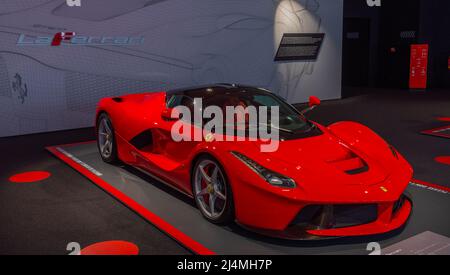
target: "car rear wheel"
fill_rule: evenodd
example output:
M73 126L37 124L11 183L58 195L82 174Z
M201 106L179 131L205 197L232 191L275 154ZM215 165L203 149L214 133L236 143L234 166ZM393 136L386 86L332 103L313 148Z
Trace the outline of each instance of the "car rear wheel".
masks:
M117 152L117 147L114 133L114 129L111 120L107 114L104 113L99 116L97 123L97 143L98 149L103 160L108 163L114 163L118 161Z
M194 197L198 208L206 219L215 224L226 224L232 222L234 219L234 206L232 192L226 176L220 164L212 158L207 156L199 158L194 167L192 181Z

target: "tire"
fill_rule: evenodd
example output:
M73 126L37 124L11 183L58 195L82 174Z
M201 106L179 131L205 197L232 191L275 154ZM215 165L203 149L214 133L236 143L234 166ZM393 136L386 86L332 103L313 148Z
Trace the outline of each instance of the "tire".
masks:
M234 221L234 204L232 191L226 175L221 165L213 158L209 156L203 156L196 161L193 167L191 181L194 199L198 208L204 217L209 221L215 224L225 225ZM211 209L211 202L215 206ZM205 175L202 171L206 172L206 177Z
M113 125L111 120L106 113L102 113L99 117L97 121L97 130L96 134L97 138L97 146L101 157L104 162L112 164L118 162L117 146L115 134ZM108 144L106 143L108 140Z

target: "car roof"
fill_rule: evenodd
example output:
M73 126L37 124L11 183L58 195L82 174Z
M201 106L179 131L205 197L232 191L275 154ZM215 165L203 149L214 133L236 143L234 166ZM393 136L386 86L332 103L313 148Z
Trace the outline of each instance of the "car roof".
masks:
M272 94L270 91L260 88L250 86L234 84L222 83L217 83L219 84L207 85L195 86L186 88L176 89L171 90L167 91L167 95L184 95L188 96L192 98L199 97L211 96L223 94L229 92L239 92L246 89L251 90L254 92L259 92L263 94L267 94L268 93Z

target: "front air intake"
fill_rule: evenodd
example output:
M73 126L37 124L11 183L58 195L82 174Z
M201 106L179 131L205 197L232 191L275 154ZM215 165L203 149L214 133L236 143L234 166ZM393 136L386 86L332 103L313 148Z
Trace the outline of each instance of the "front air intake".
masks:
M291 225L295 225L310 229L327 229L348 227L366 224L376 221L378 214L377 204L356 204L354 205L311 205L304 207L291 223Z

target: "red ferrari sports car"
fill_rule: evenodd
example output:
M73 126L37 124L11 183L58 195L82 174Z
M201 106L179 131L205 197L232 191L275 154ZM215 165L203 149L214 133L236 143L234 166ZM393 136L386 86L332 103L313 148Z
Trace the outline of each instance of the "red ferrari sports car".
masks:
M412 168L400 153L375 133L363 125L353 122L338 122L326 127L307 119L305 115L276 95L260 88L227 84L214 85L162 92L142 93L102 99L98 105L96 121L99 152L103 160L108 163L120 161L147 173L194 199L200 211L208 221L219 224L234 222L255 231L277 237L296 239L371 235L385 233L402 227L408 219L412 209L412 202L403 194L412 177ZM264 141L219 141L218 134L211 131L202 141L176 141L172 138L171 131L175 123L181 121L193 128L200 126L182 116L173 114L176 107L196 108L194 98L202 98L203 106L216 105L222 108L231 105L279 107L279 146L275 152L261 152L259 145ZM321 103L313 96L307 111Z

